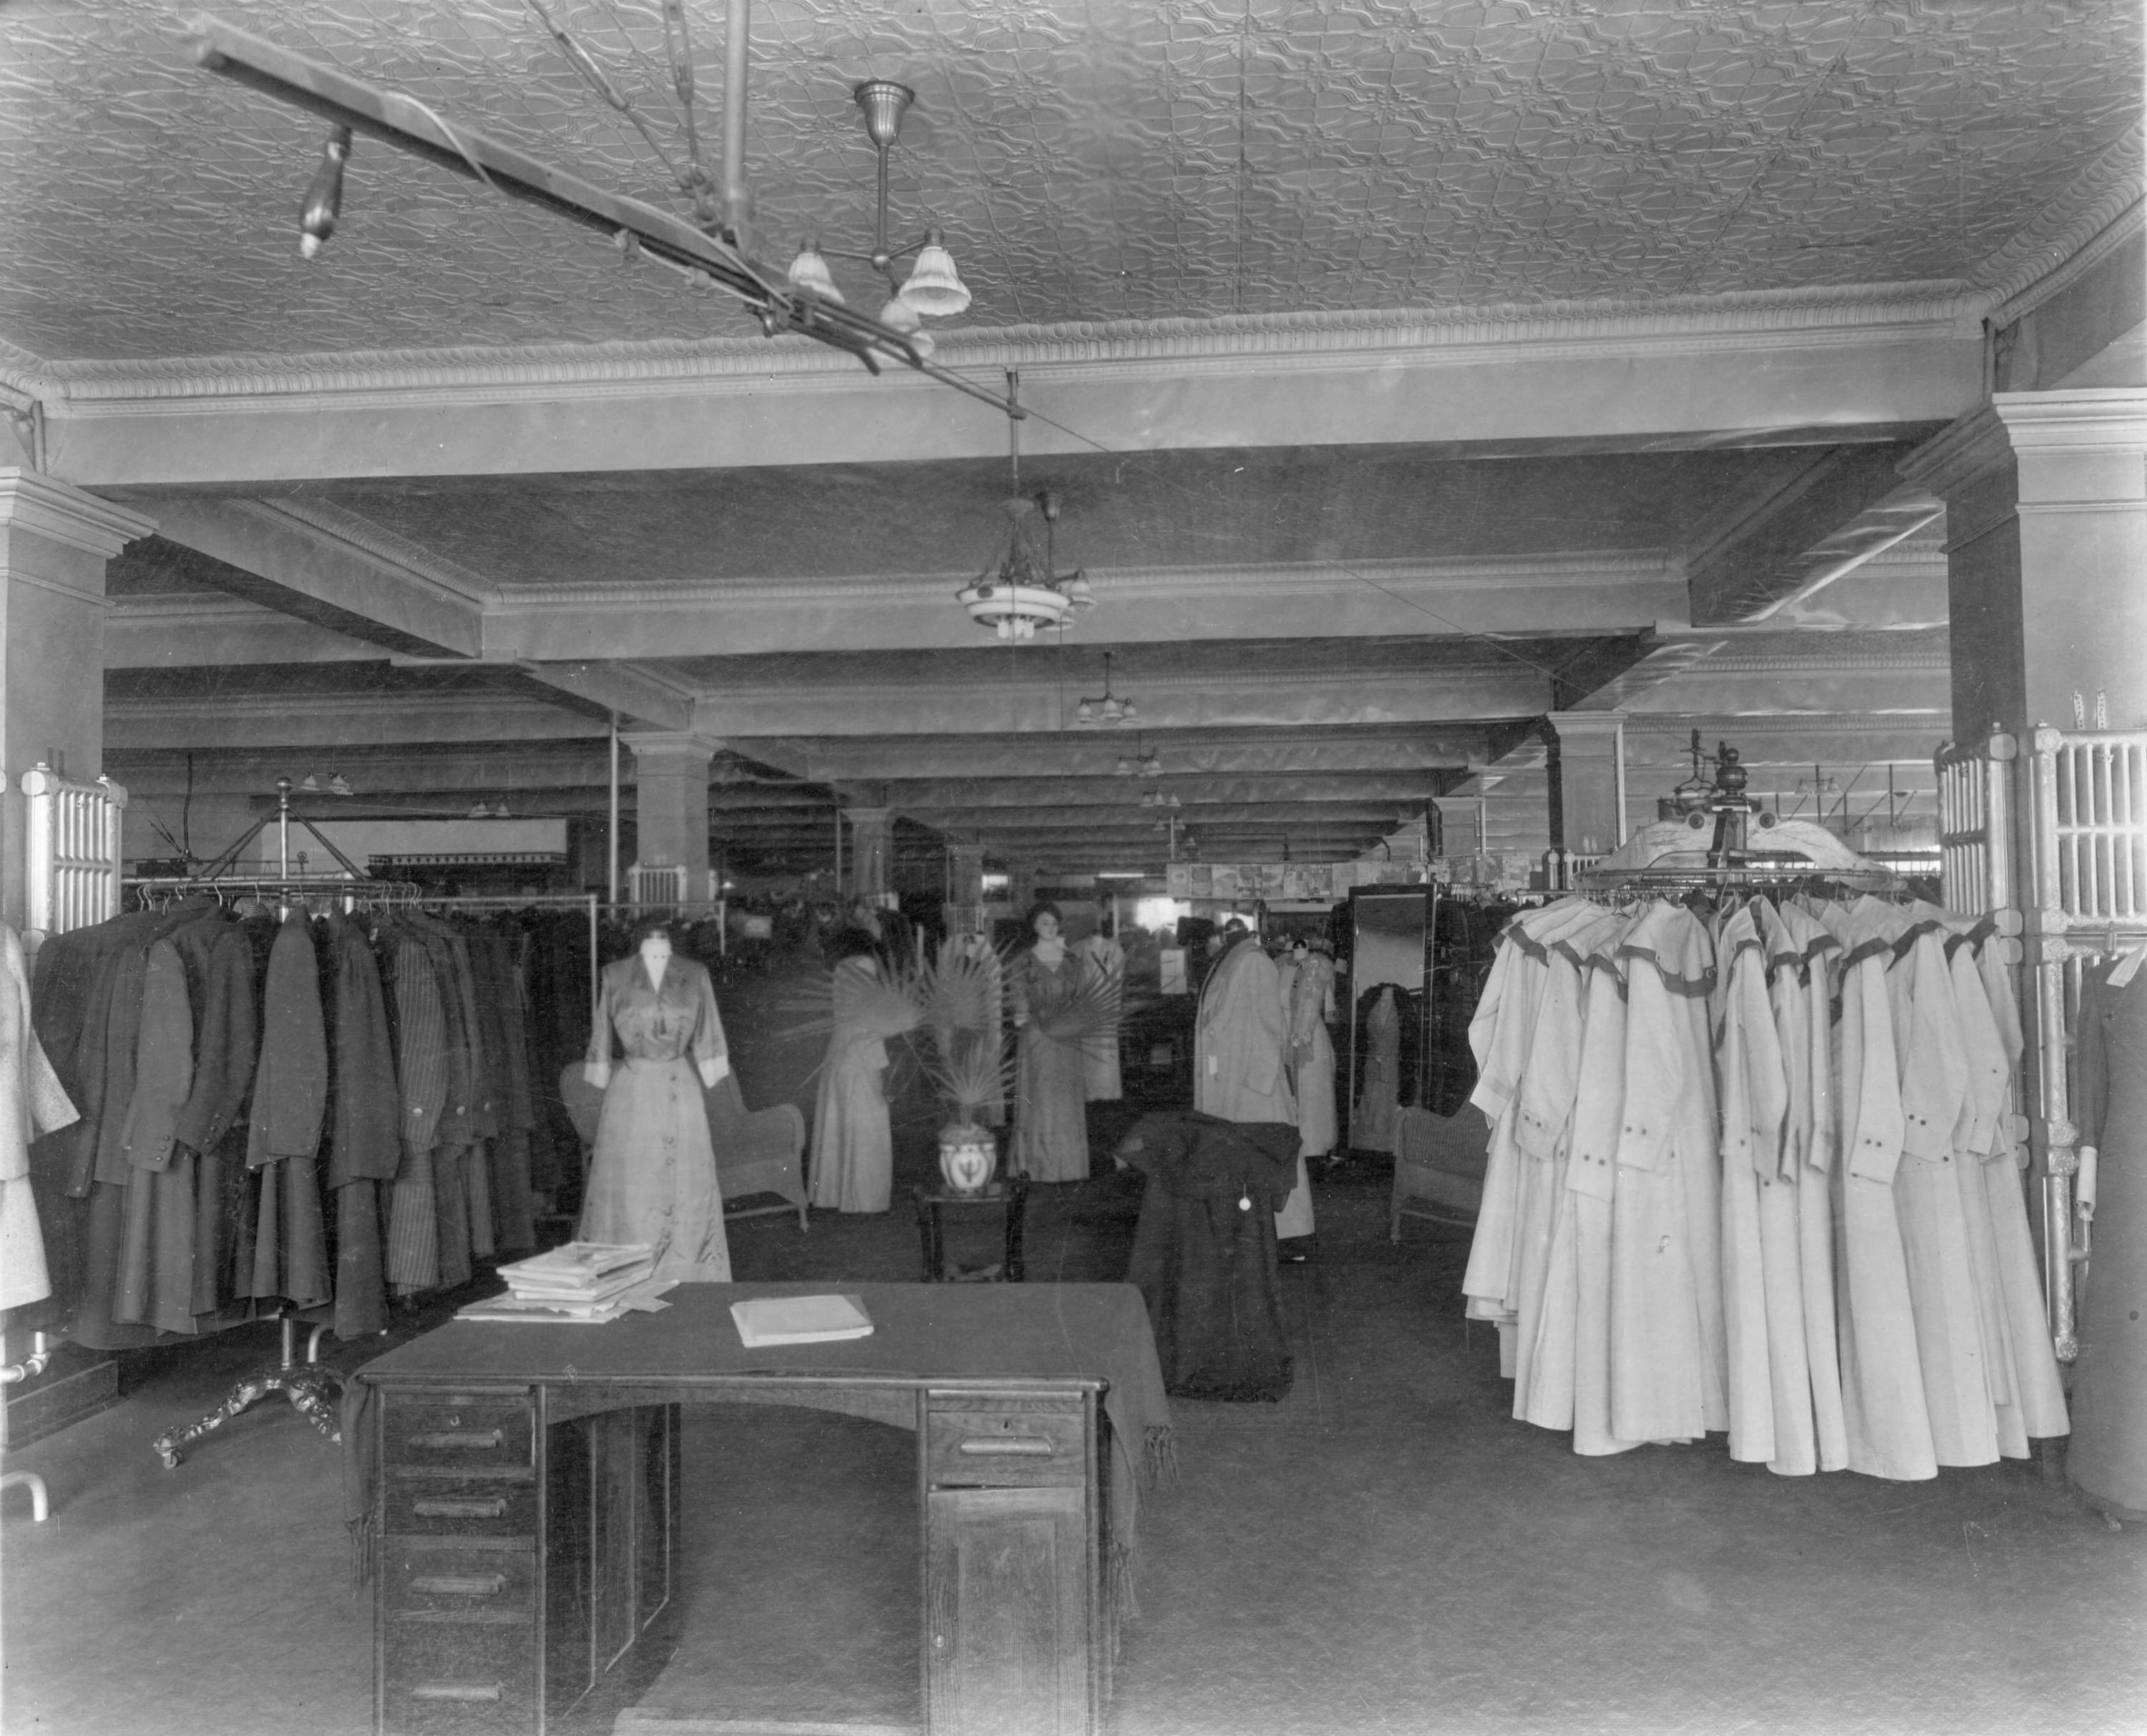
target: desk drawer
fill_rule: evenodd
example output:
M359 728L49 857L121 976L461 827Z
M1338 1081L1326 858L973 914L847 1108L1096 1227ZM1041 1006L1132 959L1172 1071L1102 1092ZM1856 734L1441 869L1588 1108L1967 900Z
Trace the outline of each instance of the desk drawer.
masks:
M1076 1405L1059 1408L1007 1407L934 1410L928 1413L928 1482L935 1486L1028 1487L1080 1485L1086 1472L1083 1410Z
M510 1393L426 1394L420 1396L392 1393L384 1395L384 1462L389 1465L483 1469L530 1468L534 1463L534 1396L524 1389Z
M533 1614L534 1610L535 1558L533 1539L515 1539L489 1544L473 1539L403 1537L389 1537L383 1544L385 1607L391 1615L405 1611L446 1615Z
M387 1478L383 1535L500 1537L533 1536L538 1523L537 1489L533 1480L399 1475L391 1469Z
M382 1723L388 1736L488 1736L491 1732L525 1732L534 1728L537 1700L537 1646L533 1619L526 1615L518 1623L433 1623L389 1616L383 1630Z

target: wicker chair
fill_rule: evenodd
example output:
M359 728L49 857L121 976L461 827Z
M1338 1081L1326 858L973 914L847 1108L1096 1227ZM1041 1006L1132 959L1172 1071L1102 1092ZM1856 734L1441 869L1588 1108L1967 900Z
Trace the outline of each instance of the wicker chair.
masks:
M703 1095L726 1218L744 1218L795 1209L801 1231L807 1228L807 1193L803 1178L804 1116L793 1103L782 1103L758 1110L748 1110L734 1076L728 1074ZM603 1092L586 1082L578 1060L562 1069L559 1092L585 1151L593 1148L603 1101ZM728 1203L761 1194L777 1194L783 1203L740 1207Z

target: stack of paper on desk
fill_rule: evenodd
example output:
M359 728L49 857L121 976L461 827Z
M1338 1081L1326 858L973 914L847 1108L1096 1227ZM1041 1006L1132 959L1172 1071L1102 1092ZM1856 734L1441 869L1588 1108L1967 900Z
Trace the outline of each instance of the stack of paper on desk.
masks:
M489 1298L458 1310L457 1318L487 1320L532 1319L602 1323L636 1308L660 1308L667 1305L656 1299L675 1281L654 1282L653 1251L647 1244L571 1243L498 1268L510 1287L508 1294Z
M818 1294L814 1295L759 1298L733 1303L730 1308L743 1343L748 1348L840 1340L871 1335L873 1325L856 1295Z

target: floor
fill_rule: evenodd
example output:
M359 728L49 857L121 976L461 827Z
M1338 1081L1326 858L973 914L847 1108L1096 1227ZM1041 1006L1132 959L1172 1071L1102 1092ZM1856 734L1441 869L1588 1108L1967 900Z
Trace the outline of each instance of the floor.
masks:
M2114 1733L2147 1729L2147 1539L2087 1511L2039 1464L2009 1464L1899 1485L1847 1474L1790 1480L1729 1462L1719 1443L1582 1460L1559 1437L1512 1420L1491 1335L1459 1318L1465 1234L1411 1219L1398 1247L1386 1238L1386 1171L1360 1157L1320 1183L1318 1258L1284 1269L1299 1378L1280 1405L1177 1404L1181 1480L1145 1508L1141 1618L1127 1631L1109 1728L1118 1736L1353 1733ZM268 1327L131 1363L124 1403L11 1458L49 1480L54 1511L40 1526L12 1492L0 1531L0 1730L62 1736L358 1736L370 1728L368 1604L353 1597L333 1449L279 1403L245 1415L167 1473L148 1445L160 1428L199 1414L273 1347ZM909 1443L893 1429L813 1413L707 1411L688 1428L689 1488L699 1492L682 1650L648 1703L753 1718L913 1724L916 1585ZM741 1278L910 1279L917 1273L915 1226L901 1209L877 1218L762 1217L730 1227ZM1030 1221L1029 1282L1119 1278L1139 1200L1131 1178L1039 1189ZM841 1490L802 1514L770 1505L758 1492L803 1455L843 1471L814 1483ZM930 1163L914 1133L902 1140L897 1198ZM1126 1111L1097 1107L1097 1143L1112 1138ZM379 1342L328 1348L348 1368L378 1352Z

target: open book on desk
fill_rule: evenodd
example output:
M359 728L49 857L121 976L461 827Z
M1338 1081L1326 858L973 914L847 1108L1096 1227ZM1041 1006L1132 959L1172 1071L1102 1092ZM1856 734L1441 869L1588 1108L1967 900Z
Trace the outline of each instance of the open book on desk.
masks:
M758 1298L735 1303L729 1307L743 1345L753 1348L842 1340L869 1336L874 1329L858 1296L831 1294Z

